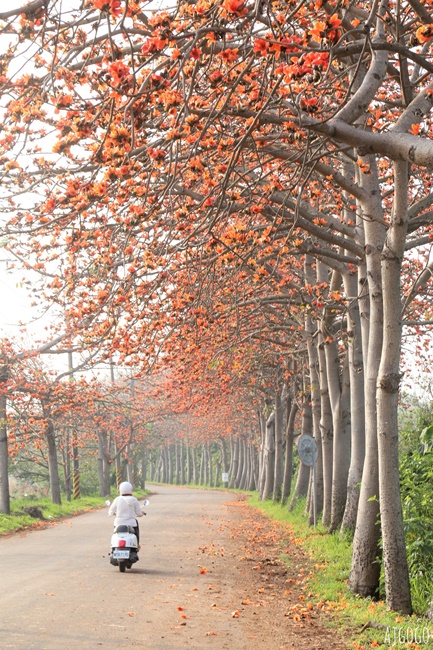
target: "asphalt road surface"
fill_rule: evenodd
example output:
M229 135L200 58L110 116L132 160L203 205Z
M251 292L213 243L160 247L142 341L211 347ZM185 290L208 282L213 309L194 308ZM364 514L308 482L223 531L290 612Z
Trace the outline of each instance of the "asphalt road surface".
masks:
M108 553L113 520L103 509L68 519L47 528L0 538L0 648L58 650L134 647L149 650L179 650L183 648L229 648L233 650L257 647L244 622L231 615L239 604L237 577L221 546L230 538L231 511L227 503L236 498L225 492L157 486L146 516L140 519L141 543L140 561L123 574L109 563Z

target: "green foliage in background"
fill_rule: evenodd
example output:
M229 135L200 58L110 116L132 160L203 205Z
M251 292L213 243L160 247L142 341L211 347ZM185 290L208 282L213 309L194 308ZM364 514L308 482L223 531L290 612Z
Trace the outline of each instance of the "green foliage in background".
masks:
M403 514L406 536L406 542L414 608L423 614L428 608L433 591L433 441L433 424L423 429L416 447L402 456L400 465L401 487Z

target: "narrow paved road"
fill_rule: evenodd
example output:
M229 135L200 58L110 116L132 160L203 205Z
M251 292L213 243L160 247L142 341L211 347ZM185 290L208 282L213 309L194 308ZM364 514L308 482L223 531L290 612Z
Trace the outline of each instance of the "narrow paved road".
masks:
M276 542L264 540L255 546L253 528L268 530L267 521L254 511L246 510L236 495L220 491L156 486L150 500L148 515L140 520L142 550L139 563L124 574L109 564L108 552L113 519L108 517L106 508L65 520L46 529L0 538L0 650L76 650L138 648L142 650L262 650L338 650L346 648L346 643L323 625L319 612L295 609L301 602L296 594L305 577L305 569L295 547L289 570L278 562L283 531L278 532ZM259 548L262 561L256 567Z
M230 516L226 504L234 498L226 493L158 486L147 510L148 515L140 520L142 549L139 562L123 575L110 564L107 556L113 520L107 517L105 509L68 519L47 529L0 538L0 642L2 650L12 648L16 650L117 648L131 646L148 650L177 650L181 648L243 648L246 636L239 621L234 622L226 608L217 607L222 588L226 599L231 597L230 577L215 576L207 555L202 561L200 548L214 544L218 549L219 537L225 534ZM207 563L206 573L199 573Z

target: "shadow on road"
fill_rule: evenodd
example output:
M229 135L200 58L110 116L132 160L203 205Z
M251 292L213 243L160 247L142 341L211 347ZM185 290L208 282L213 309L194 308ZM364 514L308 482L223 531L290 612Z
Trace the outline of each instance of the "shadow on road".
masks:
M170 577L179 576L181 572L173 570L155 569L149 569L147 568L143 569L135 568L130 571L126 571L131 575L144 574L148 575L157 576L165 576Z

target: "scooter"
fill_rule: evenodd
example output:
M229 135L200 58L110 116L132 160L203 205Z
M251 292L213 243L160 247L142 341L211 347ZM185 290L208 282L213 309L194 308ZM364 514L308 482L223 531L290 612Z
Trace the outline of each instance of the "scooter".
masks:
M119 571L123 573L127 568L129 569L139 560L138 553L138 546L137 539L134 528L125 524L119 524L115 529L111 539L111 544L110 563L115 566L119 566ZM143 502L142 507L147 507L150 502L146 498ZM108 506L112 503L108 500L104 503Z

